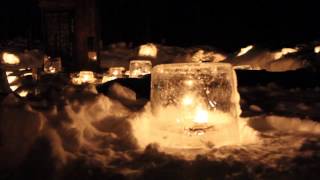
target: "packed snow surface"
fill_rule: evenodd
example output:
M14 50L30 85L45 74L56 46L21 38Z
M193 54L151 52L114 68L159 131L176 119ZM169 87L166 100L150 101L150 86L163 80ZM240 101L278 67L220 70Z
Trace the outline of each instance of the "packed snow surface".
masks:
M95 179L103 177L107 179L147 179L154 178L185 179L226 178L304 178L308 177L315 178L319 169L320 151L320 127L319 123L309 120L271 115L262 115L249 118L242 118L240 128L242 143L217 147L213 144L202 149L165 148L159 138L164 136L153 130L157 124L150 110L149 102L142 108L131 108L141 106L141 100L137 99L135 93L126 87L116 84L110 88L110 97L97 93L94 87L67 87L64 91L64 95L56 105L47 107L44 102L26 102L9 95L2 101L0 115L0 168L1 178L16 179L26 178L39 179L72 179L79 178ZM177 143L184 139L176 139Z

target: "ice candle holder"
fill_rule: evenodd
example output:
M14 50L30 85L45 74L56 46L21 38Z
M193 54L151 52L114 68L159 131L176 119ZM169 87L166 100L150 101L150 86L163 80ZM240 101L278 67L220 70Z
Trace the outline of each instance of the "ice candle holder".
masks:
M134 60L130 61L130 67L129 65L130 74L130 78L139 78L143 76L151 73L152 65L151 61L145 60Z
M108 75L112 77L121 78L124 76L125 68L123 67L110 67L108 71Z
M237 89L237 83L235 73L230 64L224 63L183 63L179 64L166 64L155 66L152 71L151 78L151 102L152 112L157 121L162 121L157 128L164 133L167 139L173 139L180 138L180 140L171 141L171 146L199 147L205 144L209 146L233 144L239 141L238 123L238 119L240 111L239 100L239 95ZM177 136L178 133L183 136Z
M61 58L57 57L59 58L53 58L45 57L44 60L44 72L48 74L55 74L61 71L62 69Z

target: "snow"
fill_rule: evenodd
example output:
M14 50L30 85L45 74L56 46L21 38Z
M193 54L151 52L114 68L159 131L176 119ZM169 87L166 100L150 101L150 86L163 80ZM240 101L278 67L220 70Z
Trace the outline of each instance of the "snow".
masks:
M150 104L146 99L139 99L138 93L118 83L113 83L104 94L99 93L94 86L72 86L62 87L62 94L53 94L48 98L44 98L40 101L20 99L11 94L2 99L0 107L0 179L213 179L280 179L315 179L319 177L320 159L320 125L317 121L320 117L319 110L319 87L307 88L284 88L278 84L272 83L266 85L242 86L238 87L241 97L241 101L238 93L233 99L241 103L242 113L239 123L240 142L232 144L216 146L208 142L204 148L179 148L179 144L172 148L166 147L162 132L156 131L161 119L153 116ZM151 63L156 64L175 62L190 62L197 51L202 50L204 55L211 57L218 52L228 57L224 62L230 62L234 65L249 65L257 69L265 69L271 71L284 71L302 68L306 65L299 56L286 56L276 61L272 59L274 51L252 49L238 58L209 48L182 48L157 45L159 49L157 54L158 58ZM119 66L128 67L130 60L134 59L138 50L124 44L117 44L102 53L104 67ZM179 143L184 140L172 138L175 142Z
M129 109L122 103L128 101L137 101L133 91L116 83L109 91L117 92L117 98L112 98L97 93L94 87L90 86L80 90L75 87L68 87L65 92L64 102L47 109L35 108L11 95L6 97L1 106L0 122L1 142L0 154L1 162L1 172L11 178L29 177L47 179L102 178L107 179L118 178L133 179L168 178L172 179L191 178L208 178L212 177L223 178L275 178L284 177L288 178L311 177L316 177L320 150L320 127L319 123L309 120L272 115L264 115L241 119L240 128L242 145L215 147L208 147L204 149L183 149L175 148L169 149L163 148L161 143L155 142L141 143L144 138L151 140L144 123L155 123L156 119L152 119L149 102L143 109L137 110ZM151 135L157 134L149 125ZM274 88L271 86L266 89ZM182 171L186 173L178 173Z
M261 69L273 72L280 72L299 69L307 67L313 61L308 51L302 48L284 48L277 50L271 50L251 45L241 49L242 51L237 52L234 54L227 54L222 51L209 46L203 47L195 47L183 48L171 46L166 46L159 44L154 45L158 48L157 57L156 59L152 59L152 64L155 65L169 63L177 63L201 61L224 62L230 63L234 66L249 66L253 69L257 70L261 70ZM101 52L101 63L102 67L108 67L121 66L129 68L129 62L134 59L145 60L151 60L149 59L143 59L143 57L137 57L138 48L133 48L125 44L114 44L113 46ZM307 55L301 57L301 53Z

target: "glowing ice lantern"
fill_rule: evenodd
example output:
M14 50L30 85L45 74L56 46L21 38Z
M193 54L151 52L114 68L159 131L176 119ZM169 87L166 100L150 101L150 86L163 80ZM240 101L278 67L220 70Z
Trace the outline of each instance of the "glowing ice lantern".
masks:
M239 98L235 73L230 64L222 63L186 63L182 64L171 64L159 65L153 68L151 79L151 103L153 114L158 120L163 122L158 126L168 139L175 134L182 134L179 141L175 140L177 136L170 142L170 147L189 147L194 148L208 145L221 146L221 145L236 144L240 141L238 130L238 118L240 113Z
M158 49L157 49L156 45L152 44L154 43L149 43L147 44L141 45L139 48L139 53L138 53L140 57L146 57L155 58L157 57L157 53Z
M60 72L62 69L61 58L55 58L45 57L44 60L44 72L48 74L54 74Z
M74 73L69 76L71 76L71 80L73 84L78 85L90 83L94 83L96 82L96 78L95 77L94 72L90 71L81 71L78 73Z
M130 77L133 78L138 78L151 73L152 65L151 61L143 60L134 60L130 61L130 68L129 66L130 73Z
M11 65L15 65L20 63L20 61L19 57L14 54L9 53L5 52L2 54L2 58L3 62L2 63Z
M122 78L124 74L125 70L125 68L123 67L110 67L108 72L109 76L118 78Z

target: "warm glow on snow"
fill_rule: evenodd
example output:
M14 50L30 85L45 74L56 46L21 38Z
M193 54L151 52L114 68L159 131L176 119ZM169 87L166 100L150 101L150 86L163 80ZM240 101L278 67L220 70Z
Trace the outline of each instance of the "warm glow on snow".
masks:
M320 53L320 46L316 46L314 49L315 54L316 53Z
M4 63L7 64L13 65L21 63L20 62L20 61L19 57L13 54L4 52L2 56L3 60Z
M252 45L250 45L244 48L241 48L240 51L237 55L238 57L243 55L247 53L252 49L253 49L254 46Z
M205 51L201 49L199 50L193 54L192 58L191 56L191 61L196 62L218 62L222 61L226 59L226 56L222 55L222 54L210 51L209 52L205 52Z
M149 57L156 58L157 56L157 50L158 52L156 45L155 45L152 43L147 43L149 44L142 45L140 46L139 51L139 56L142 57Z
M275 60L281 59L282 57L288 54L294 53L298 51L300 49L296 48L282 48L281 51L274 53L274 56Z

